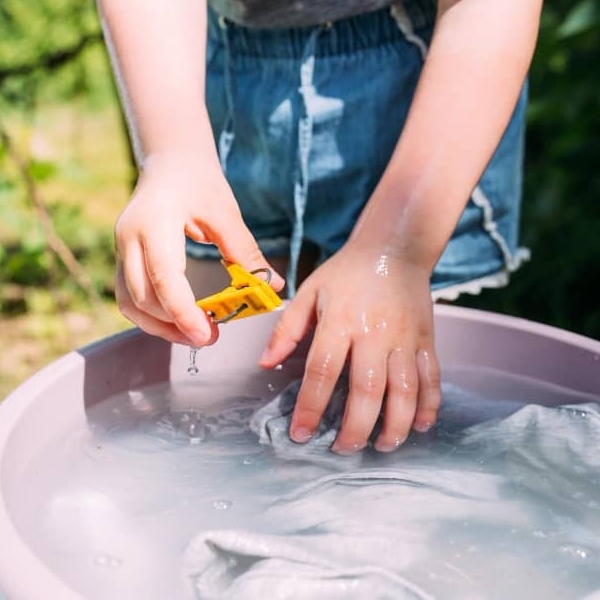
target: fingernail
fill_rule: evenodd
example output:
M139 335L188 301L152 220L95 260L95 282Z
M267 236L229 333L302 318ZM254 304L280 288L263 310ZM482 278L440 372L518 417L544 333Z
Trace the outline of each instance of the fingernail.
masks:
M395 451L405 440L406 438L397 437L393 442L388 442L380 441L379 439L375 442L374 446L377 451L387 453Z
M297 443L306 443L314 436L314 432L306 428L302 427L296 427L290 432L290 436L293 441Z
M208 328L207 330L201 329L196 329L191 332L189 336L188 336L194 347L201 347L207 344L211 336L211 332Z
M339 455L344 456L350 456L363 449L365 447L356 444L349 446L344 446L338 445L336 441L331 447L331 451Z
M433 427L434 423L429 421L425 421L423 422L415 422L413 425L413 429L418 432L423 433L427 432L428 431Z
M274 274L272 282L271 281L272 286L280 291L285 285L285 279L280 275L276 272L273 272Z
M259 363L268 363L271 352L270 353L270 348L266 347L263 351L259 359Z

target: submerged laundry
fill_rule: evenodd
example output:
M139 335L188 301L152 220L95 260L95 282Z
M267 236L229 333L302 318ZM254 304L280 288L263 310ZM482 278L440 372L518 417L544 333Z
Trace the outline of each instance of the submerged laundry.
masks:
M259 443L272 446L277 455L285 458L299 460L307 460L324 465L340 466L340 462L328 451L334 441L341 424L346 400L349 388L347 377L342 376L338 381L326 410L314 435L307 443L301 444L293 442L289 436L289 428L296 400L301 384L301 380L293 381L269 403L264 406L255 413L250 422L250 428L259 436ZM360 463L361 455L355 454L344 463L345 467L356 466Z
M314 435L308 442L301 444L293 442L289 436L289 429L296 400L302 380L292 381L271 401L254 413L249 426L258 436L259 443L272 446L277 455L287 459L306 460L339 469L355 468L363 462L364 453L356 453L341 460L327 451L333 443L341 425L349 384L347 376L343 375L338 381L326 410ZM524 403L517 400L494 401L477 396L457 386L443 383L443 401L439 418L447 423L458 423L463 427L468 424L479 422L491 416L505 416L519 409ZM371 441L377 437L380 424L378 422L371 436Z
M432 435L415 434L397 452L384 455L368 450L351 457L339 457L328 450L340 424L345 385L341 384L316 436L305 445L291 443L287 433L299 382L293 382L274 400L255 413L250 424L262 443L271 446L280 463L270 474L274 490L278 478L288 483L293 469L302 469L302 482L273 495L257 519L242 526L201 531L185 549L183 568L194 597L206 599L220 598L351 599L447 599L530 598L534 595L549 600L584 598L600 590L600 452L600 407L593 403L548 408L516 400L501 402L472 397L463 389L445 385L440 423ZM495 418L481 422L484 414Z

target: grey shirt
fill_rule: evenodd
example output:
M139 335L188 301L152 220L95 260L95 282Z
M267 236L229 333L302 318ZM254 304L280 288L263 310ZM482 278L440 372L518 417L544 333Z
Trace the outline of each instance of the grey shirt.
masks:
M290 1L282 0L208 0L211 7L218 13L233 22L250 27L265 28L283 28L309 26L341 19L378 10L394 3L394 0L294 0Z

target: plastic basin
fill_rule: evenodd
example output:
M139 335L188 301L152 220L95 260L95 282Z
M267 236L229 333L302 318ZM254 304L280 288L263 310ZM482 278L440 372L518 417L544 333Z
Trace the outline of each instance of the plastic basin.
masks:
M82 592L74 587L52 566L51 549L38 543L35 534L28 526L27 499L36 494L46 476L43 468L33 472L29 466L57 433L66 428L88 428L88 411L102 401L118 393L188 377L189 352L188 348L172 345L134 329L100 341L57 360L26 381L0 404L0 591L9 599L51 599L69 600L82 597ZM492 398L527 397L530 401L550 406L560 403L565 389L570 390L570 399L587 401L600 398L600 342L564 331L524 320L465 308L439 305L436 309L436 342L445 378ZM231 323L224 327L218 344L201 351L201 373L197 386L235 368L238 384L253 386L267 376L255 365L278 315L274 313ZM306 347L301 347L297 354L277 375L282 381L299 376ZM51 451L43 459L50 466L56 459Z

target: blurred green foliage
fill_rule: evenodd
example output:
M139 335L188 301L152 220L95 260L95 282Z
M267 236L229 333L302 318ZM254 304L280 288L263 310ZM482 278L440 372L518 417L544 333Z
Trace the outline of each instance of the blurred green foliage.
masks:
M94 3L90 0L38 0L34 2L24 2L20 0L1 0L0 8L0 108L13 107L24 111L37 103L60 100L67 101L77 96L96 97L97 93L106 98L112 93L110 82L103 78L101 82L96 80L93 66L95 62L87 49L101 50L101 32Z
M78 103L78 110L93 110L104 105L117 102L112 80L109 73L94 1L88 0L42 0L32 3L15 0L1 0L0 5L0 113L5 134L15 137L12 142L25 166L25 177L9 147L0 142L0 285L10 293L0 295L0 309L10 313L29 309L26 302L15 302L15 296L28 298L28 288L45 286L55 291L53 295L67 305L87 299L73 280L72 274L49 248L48 239L28 188L30 184L42 190L45 183L64 178L65 170L73 165L66 164L62 155L43 159L28 155L27 143L22 143L12 124L15 118L26 131L35 129L38 112L46 107ZM53 195L42 200L54 228L89 275L99 293L112 294L112 279L114 271L114 255L111 229L102 229L86 218L81 209Z
M600 60L600 4L595 0L581 0L575 3L564 0L548 0L545 4L538 44L530 74L530 101L529 105L524 198L522 214L522 242L532 250L532 260L512 276L511 285L503 291L487 291L477 298L461 298L460 304L513 314L576 331L600 339L600 304L597 285L600 269L600 82L596 70Z
M522 242L532 250L532 260L513 276L510 287L485 292L479 297L462 297L458 303L529 318L600 338L600 311L596 288L600 250L600 170L597 163L600 152L600 87L595 69L600 62L600 3L596 0L546 0L538 44L531 71L524 199L522 218ZM34 113L39 104L82 102L90 110L107 103L118 103L111 77L106 74L106 59L100 39L100 30L93 0L39 0L34 3L21 0L1 0L0 5L0 111ZM5 150L0 145L0 241L0 284L73 286L66 272L49 256L46 241L26 200L24 186L11 166ZM56 227L93 278L97 288L110 294L113 256L111 232L99 230L76 209L64 205L59 198L50 198L49 209ZM50 161L31 160L28 165L30 176L39 184L61 177L64 167Z

